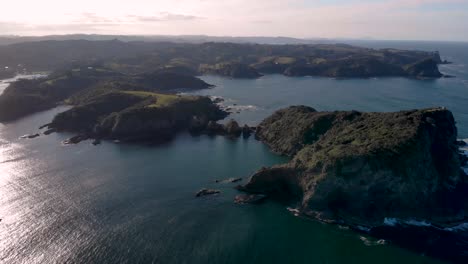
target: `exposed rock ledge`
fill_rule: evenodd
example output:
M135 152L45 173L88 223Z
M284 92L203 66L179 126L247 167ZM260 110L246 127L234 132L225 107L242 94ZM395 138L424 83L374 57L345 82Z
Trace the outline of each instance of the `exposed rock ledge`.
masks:
M387 217L408 220L424 220L441 227L453 226L468 219L468 177L461 169L461 164L455 122L451 112L443 108L405 111L392 113L363 113L354 111L340 112L318 112L311 108L303 106L295 106L278 111L261 123L257 130L257 138L264 142L275 152L292 156L292 161L286 164L262 169L255 173L247 184L239 188L247 192L265 194L296 200L299 204L299 209L302 214L325 221L370 228L382 225Z

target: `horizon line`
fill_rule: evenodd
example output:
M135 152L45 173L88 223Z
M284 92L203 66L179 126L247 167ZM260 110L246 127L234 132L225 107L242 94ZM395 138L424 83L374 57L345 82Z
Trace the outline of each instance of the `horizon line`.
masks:
M176 34L172 35L164 34L108 34L86 33L69 33L65 34L55 34L33 35L7 34L0 34L0 37L9 38L39 38L64 36L104 36L127 37L198 37L221 38L281 38L298 40L311 41L363 41L392 42L440 42L463 43L468 43L468 40L447 40L425 39L375 39L370 37L354 38L344 38L336 37L332 38L318 37L304 37L284 36L280 35L276 36L260 35L256 36L252 35L247 35L243 36L237 35L217 35L195 34Z

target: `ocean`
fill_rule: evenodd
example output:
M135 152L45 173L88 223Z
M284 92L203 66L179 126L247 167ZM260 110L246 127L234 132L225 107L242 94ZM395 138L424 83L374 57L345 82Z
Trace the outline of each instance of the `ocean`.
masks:
M0 126L0 263L400 263L445 263L420 254L403 249L387 241L374 239L339 226L328 225L296 216L287 209L289 205L270 201L257 205L239 205L232 203L237 192L232 184L219 184L216 180L234 177L247 177L261 167L287 162L288 158L273 154L264 145L252 138L235 140L219 137L180 135L172 141L160 146L129 145L106 142L99 146L93 146L89 140L69 147L61 145L61 141L68 138L70 134L54 134L33 139L19 139L23 134L37 133L39 126L49 122L55 114L66 109L59 107ZM235 112L229 117L253 126L280 107L302 104L322 110L392 111L438 106L445 106L455 114L460 138L468 138L468 44L435 42L369 42L354 43L374 47L439 50L443 58L454 63L441 66L441 71L457 77L437 80L417 80L402 78L339 79L313 77L291 78L279 75L268 75L256 80L238 80L203 75L204 80L217 87L195 93L225 98L224 104ZM204 187L221 189L220 195L195 199L195 192ZM0 92L7 84L1 83Z

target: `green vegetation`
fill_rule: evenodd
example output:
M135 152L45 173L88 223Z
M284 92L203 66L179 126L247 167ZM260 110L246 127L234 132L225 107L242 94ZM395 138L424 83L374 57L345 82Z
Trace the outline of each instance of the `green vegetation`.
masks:
M457 131L452 113L444 108L438 108L387 113L363 113L354 111L328 112L318 112L309 107L299 106L281 109L263 121L257 128L257 137L276 152L292 156L290 163L259 170L242 189L251 192L296 199L300 204L300 210L306 215L330 222L344 223L353 226L364 226L371 227L381 225L386 217L423 220L440 225L454 225L462 220L468 211L468 196L466 192L468 177L461 169L461 156L458 151L457 138Z
M200 66L199 71L204 74L211 74L225 76L235 78L257 78L263 76L254 69L254 68L245 64L229 62L225 62L223 63L218 63L213 65L203 64Z
M145 91L130 91L108 90L107 92L83 93L79 96L75 96L74 100L81 103L65 112L57 115L49 126L57 131L68 131L86 135L82 138L105 138L134 141L151 140L163 141L173 136L180 130L188 129L193 125L193 121L197 119L197 125L207 125L209 121L216 121L225 117L226 113L222 110L207 97L195 96L184 96L169 94L164 94Z
M170 106L176 103L191 101L197 100L197 96L183 96L171 94L160 94L151 92L139 91L124 91L124 93L134 95L143 98L150 98L154 99L154 103L148 105L145 107L152 108L165 107Z
M81 67L70 70L53 72L49 77L35 80L22 80L14 83L8 87L0 97L0 121L8 121L13 120L31 113L52 108L59 104L80 105L85 104L90 100L97 96L116 91L142 91L153 92L174 93L181 89L190 89L188 90L209 88L210 85L196 77L167 70L135 75L124 74L109 69L98 67ZM155 106L163 105L171 102L171 96L160 97L154 105Z
M426 59L431 59L436 64L442 63L440 56L437 52L410 51L390 49L372 49L340 44L290 45L273 45L218 43L209 42L200 44L178 43L158 43L106 41L67 40L69 41L49 41L22 43L0 46L0 65L18 65L31 71L53 71L65 68L75 68L80 66L90 66L98 68L105 68L126 74L141 74L151 72L168 67L184 67L186 73L197 74L200 67L204 69L201 73L208 70L213 73L236 78L256 78L254 72L265 73L278 73L294 76L314 75L321 76L351 77L386 76L403 76L416 77L420 74L410 71L404 71L408 66ZM361 70L374 67L378 64L381 70L367 71ZM429 77L440 77L439 73L427 71ZM320 64L320 69L314 66Z

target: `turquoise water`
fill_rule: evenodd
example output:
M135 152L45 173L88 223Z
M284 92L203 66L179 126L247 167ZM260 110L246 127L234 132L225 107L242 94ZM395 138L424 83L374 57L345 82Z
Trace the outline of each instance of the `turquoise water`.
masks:
M215 180L249 175L260 167L286 162L286 158L274 155L263 145L253 139L230 140L220 137L193 137L183 134L167 144L155 147L115 144L108 142L96 147L87 141L75 146L63 146L59 143L71 135L55 134L30 140L18 140L21 135L37 132L39 126L50 121L54 114L65 109L59 108L37 114L15 122L0 126L0 242L0 263L299 263L436 263L440 262L397 247L387 242L374 240L346 229L296 217L287 210L287 205L268 201L264 204L242 206L232 203L236 192L231 184L216 184ZM225 97L225 104L242 110L232 116L244 123L255 124L276 109L293 104L306 104L321 110L352 109L370 111L388 111L439 105L449 107L456 116L461 137L468 138L468 97L467 74L463 71L457 78L431 81L420 81L400 78L339 80L324 78L289 78L277 75L267 76L257 80L236 80L207 76L202 78L218 87L198 93ZM194 193L204 187L221 189L222 193L214 197L195 198ZM449 74L462 68L463 61L442 67Z

